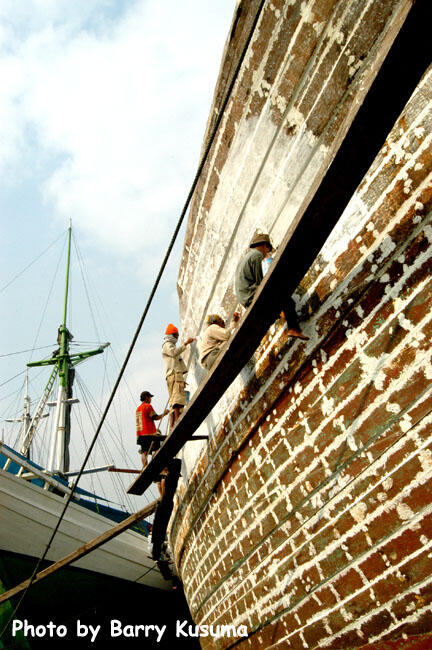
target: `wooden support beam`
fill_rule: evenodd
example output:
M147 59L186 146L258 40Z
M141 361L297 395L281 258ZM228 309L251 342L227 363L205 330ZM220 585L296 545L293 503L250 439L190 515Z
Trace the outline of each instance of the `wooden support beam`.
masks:
M152 531L152 542L153 546L152 553L153 560L158 560L161 554L163 544L166 538L167 527L173 510L173 501L181 471L181 459L172 459L168 465L168 474L165 481L164 492L155 514Z
M430 54L426 42L413 49L417 31L427 18L428 1L420 0L415 3L395 40L362 105L353 120L354 107L344 129L335 145L335 156L319 186L306 196L302 207L289 227L272 264L234 335L215 365L202 382L185 410L159 451L127 490L131 494L142 494L166 465L192 436L254 353L269 327L283 308L284 297L291 296L314 261L380 149L393 126L430 62ZM406 57L406 51L410 51L410 58Z
M111 467L112 468L108 469L108 472L125 473L129 473L138 474L143 470L137 469L121 468Z
M145 436L146 440L152 441L164 441L166 440L168 436L164 435L156 434L146 434ZM208 439L208 435L199 435L195 436L195 435L190 437L187 441L187 442L197 440Z
M33 580L30 578L0 595L0 604L5 601L23 591L31 584L38 582L52 574L56 571L70 564L83 557L117 536L145 517L153 513L156 509L160 501L159 499L150 503L144 508L133 514L117 525L85 544L66 556L51 565L37 574Z

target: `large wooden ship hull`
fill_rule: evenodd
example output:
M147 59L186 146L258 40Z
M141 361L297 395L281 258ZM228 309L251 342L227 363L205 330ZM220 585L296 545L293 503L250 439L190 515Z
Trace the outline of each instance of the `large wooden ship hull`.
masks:
M207 312L229 317L237 306L233 290L234 268L256 229L269 233L276 246L294 230L322 184L328 185L316 210L316 229L325 228L336 195L352 181L356 185L336 216L337 225L295 290L294 299L306 342L288 338L283 317L275 321L249 362L200 428L210 441L199 450L186 448L183 454L183 481L170 526L170 540L191 613L197 625L246 625L248 637L200 638L203 648L352 648L431 633L432 513L432 376L431 363L432 251L431 192L432 72L424 58L410 59L414 50L425 52L427 2L396 0L351 2L319 0L259 3L251 0L239 4L225 51L208 128L209 133L256 13L261 12L191 208L179 279L183 331L188 335L202 328ZM369 102L368 92L375 95L360 140L350 136L360 106ZM337 177L329 180L327 170L347 142L351 147ZM188 379L193 392L205 374L194 354ZM355 167L364 147L372 156L364 171ZM392 114L390 126L378 127L380 112ZM289 274L280 289L281 299L289 297ZM386 65L390 65L390 86L379 76ZM392 84L400 89L400 97L391 93Z

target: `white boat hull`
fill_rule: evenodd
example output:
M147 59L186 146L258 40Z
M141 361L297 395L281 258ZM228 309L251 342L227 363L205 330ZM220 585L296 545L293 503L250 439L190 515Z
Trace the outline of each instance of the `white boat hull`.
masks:
M0 549L36 558L42 556L64 506L64 498L28 482L4 470L0 470ZM74 562L72 566L146 585L160 589L171 589L170 583L163 579L154 561L149 557L150 549L145 538L132 530L128 530L86 556ZM46 560L56 561L113 527L114 522L72 501L69 505L64 518L48 552Z

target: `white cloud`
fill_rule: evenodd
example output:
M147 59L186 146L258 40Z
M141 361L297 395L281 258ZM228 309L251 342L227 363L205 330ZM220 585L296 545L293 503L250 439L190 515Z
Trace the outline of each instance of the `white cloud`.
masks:
M36 165L48 162L43 188L47 203L53 207L55 216L64 220L69 217L96 242L121 254L135 256L143 274L148 268L143 252L153 250L167 241L185 200L196 166L215 81L233 7L233 1L137 2L128 5L126 13L119 14L124 3L45 0L24 3L2 2L0 13L0 74L2 78L2 98L0 102L0 137L3 144L0 165L14 179L25 159Z

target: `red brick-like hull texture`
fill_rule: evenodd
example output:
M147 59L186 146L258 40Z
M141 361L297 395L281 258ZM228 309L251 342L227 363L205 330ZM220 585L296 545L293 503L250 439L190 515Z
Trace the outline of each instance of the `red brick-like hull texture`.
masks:
M201 637L202 648L387 648L429 647L432 624L432 353L430 343L432 335L432 69L424 75L321 252L295 292L296 310L308 341L289 338L283 317L274 323L249 362L202 427L210 441L198 452L184 451L184 480L170 525L170 541L192 615L197 625L244 625L248 636ZM411 4L407 2L267 1L226 118L191 208L179 281L183 329L196 331L209 311L228 316L236 307L232 284L236 262L255 228L269 232L276 244L294 223L337 150L351 115L367 90L368 71L381 62ZM228 42L219 84L226 84L237 49ZM193 358L188 382L198 385L202 372ZM240 32L250 21L246 14L236 24ZM215 96L215 110L222 92L220 85ZM242 5L251 12L256 2Z

